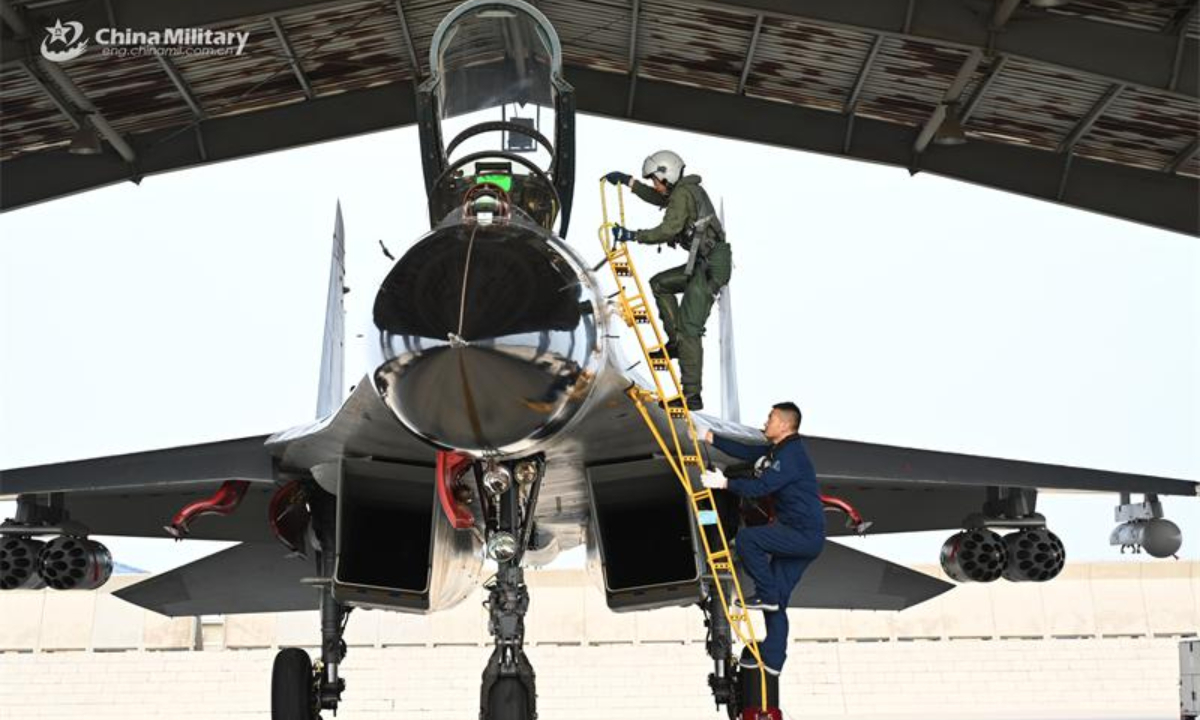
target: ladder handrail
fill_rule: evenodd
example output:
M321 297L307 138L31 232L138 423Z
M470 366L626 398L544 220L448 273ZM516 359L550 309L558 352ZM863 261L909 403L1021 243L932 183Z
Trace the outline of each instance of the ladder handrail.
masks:
M767 675L733 561L712 490L706 487L695 489L690 468L703 473L704 462L698 435L677 374L667 353L663 334L650 306L645 289L625 243L613 243L610 232L613 227L625 225L624 193L622 186L617 186L618 222L609 221L606 180L600 179L602 223L597 233L618 289L618 308L625 323L633 329L654 383L654 391L633 385L627 392L662 451L668 464L688 495L716 592L730 626L758 663L763 711L767 709ZM670 431L670 444L658 428L646 407L646 402L662 402L667 416L667 425ZM729 581L740 607L739 612L732 611L726 595L724 579ZM653 358L641 325L649 325L653 332L654 352L661 355L662 361ZM715 526L720 548L714 552L705 526ZM675 422L676 418L684 420L688 436L682 440ZM701 515L711 511L713 523L703 523ZM691 446L691 455L684 451L688 440ZM668 379L673 395L666 395Z

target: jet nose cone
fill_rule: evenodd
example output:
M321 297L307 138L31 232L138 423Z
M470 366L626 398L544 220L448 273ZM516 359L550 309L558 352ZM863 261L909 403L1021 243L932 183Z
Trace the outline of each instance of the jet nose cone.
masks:
M377 296L374 314L385 361L375 371L375 387L398 418L415 433L440 446L475 452L514 452L552 433L572 416L586 398L599 363L601 335L596 326L595 293L578 261L555 238L536 228L512 224L481 226L463 223L437 229L406 254L392 270Z

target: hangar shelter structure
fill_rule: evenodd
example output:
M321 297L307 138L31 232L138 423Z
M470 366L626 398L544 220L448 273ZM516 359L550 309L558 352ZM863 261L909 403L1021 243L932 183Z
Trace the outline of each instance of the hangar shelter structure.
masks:
M1200 235L1200 17L1196 0L793 0L536 0L562 37L567 80L576 87L579 110L593 114L892 165L968 181L1192 235ZM0 0L0 209L7 210L149 175L415 123L415 87L429 72L426 59L435 25L460 0ZM48 28L59 21L138 30L197 27L250 32L244 54L216 56L106 55L94 46L70 62L53 63L38 52ZM93 129L102 140L99 154L77 155L68 150L80 129ZM968 141L951 147L933 141L958 125Z

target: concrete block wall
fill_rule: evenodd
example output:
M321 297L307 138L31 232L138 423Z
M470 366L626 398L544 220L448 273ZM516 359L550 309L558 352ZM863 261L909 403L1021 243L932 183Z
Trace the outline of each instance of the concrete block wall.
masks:
M1177 641L1200 628L1200 561L1072 566L1058 581L1044 585L963 586L907 612L793 611L789 658L782 682L786 710L792 718L1163 718L1178 717ZM112 598L109 591L139 579L122 577L96 593L0 592L0 720L52 720L87 717L269 718L269 679L277 647L302 646L315 653L319 637L316 613L167 619ZM703 649L704 630L697 611L686 608L627 614L612 614L581 572L530 573L532 608L528 626L529 653L538 673L540 719L717 718L705 683L711 668ZM347 630L349 691L339 719L476 718L479 675L490 651L481 592L452 611L428 617L355 610Z

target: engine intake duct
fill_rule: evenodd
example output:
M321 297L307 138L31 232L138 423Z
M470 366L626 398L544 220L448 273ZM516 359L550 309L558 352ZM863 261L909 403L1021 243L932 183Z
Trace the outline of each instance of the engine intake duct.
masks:
M334 595L338 601L354 605L423 611L430 608L435 499L434 471L430 467L347 459L342 462L338 488L337 515L337 564L335 572Z
M608 606L615 611L639 610L696 603L700 593L700 575L694 526L686 494L664 460L654 459L590 467L587 472L594 531L588 542L594 543L599 554Z

